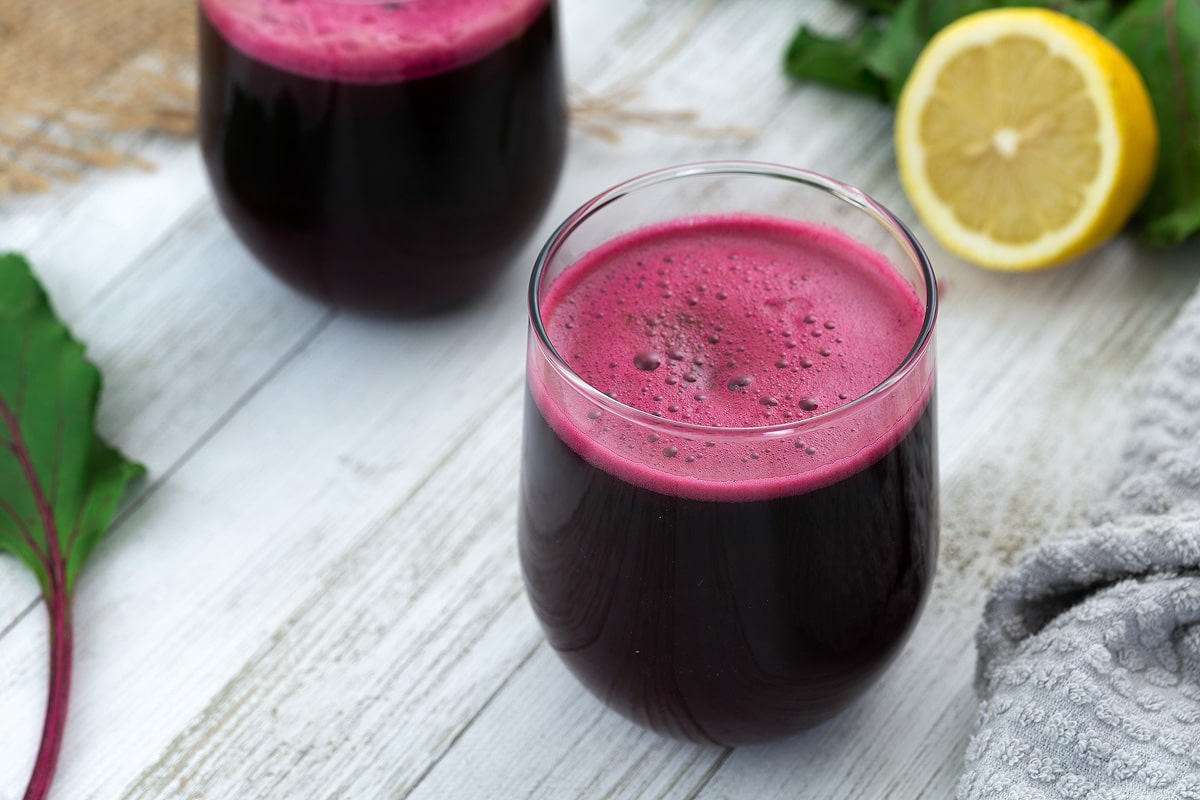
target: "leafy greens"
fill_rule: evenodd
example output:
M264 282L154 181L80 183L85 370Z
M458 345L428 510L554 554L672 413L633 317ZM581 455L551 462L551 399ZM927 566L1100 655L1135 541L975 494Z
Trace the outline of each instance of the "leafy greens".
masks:
M99 371L84 358L84 348L55 317L45 294L24 258L11 254L0 254L0 550L7 550L28 566L37 578L50 619L50 687L41 744L24 799L42 800L48 793L62 745L71 679L73 644L72 594L82 566L106 531L128 483L145 471L101 440L94 431L94 417L101 381Z
M785 57L785 70L791 76L871 95L893 106L922 49L937 32L956 19L984 9L1011 6L1034 6L1055 9L1089 24L1111 39L1133 62L1147 84L1155 111L1161 141L1155 181L1138 214L1147 242L1160 246L1178 243L1200 232L1200 0L912 0L849 0L865 11L862 27L846 37L825 37L802 26L791 42Z

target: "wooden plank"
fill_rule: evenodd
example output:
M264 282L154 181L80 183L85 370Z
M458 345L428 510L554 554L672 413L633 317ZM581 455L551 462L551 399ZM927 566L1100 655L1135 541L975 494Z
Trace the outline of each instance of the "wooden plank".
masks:
M729 751L722 748L697 746L667 739L637 726L605 708L575 681L544 642L465 732L455 745L434 767L410 796L414 800L450 797L475 798L504 797L553 798L578 797L685 797L724 761Z
M511 443L520 429L520 392L508 385L490 415L459 431L454 447L387 520L368 529L339 531L348 540L341 557L324 564L307 594L291 593L296 607L204 709L124 797L137 798L223 794L233 784L256 796L302 796L314 786L321 796L401 796L422 776L434 754L442 752L536 643L515 566L514 498L517 458Z
M12 196L0 200L0 250L15 250L27 254L50 293L59 314L69 321L78 318L104 289L156 246L176 223L208 198L208 186L199 164L199 151L186 142L148 137L137 150L154 167L151 171L133 167L89 172L78 187L61 187L46 195Z

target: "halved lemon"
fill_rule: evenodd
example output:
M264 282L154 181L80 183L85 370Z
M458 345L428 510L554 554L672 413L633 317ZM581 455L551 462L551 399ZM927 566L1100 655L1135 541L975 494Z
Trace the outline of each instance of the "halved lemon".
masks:
M1052 10L1028 8L1007 8L979 12L962 18L939 32L922 52L902 92L897 111L895 137L901 182L922 221L947 249L979 265L1002 270L1030 270L1062 263L1104 242L1122 228L1146 194L1157 162L1158 132L1148 91L1136 68L1120 50L1091 27Z

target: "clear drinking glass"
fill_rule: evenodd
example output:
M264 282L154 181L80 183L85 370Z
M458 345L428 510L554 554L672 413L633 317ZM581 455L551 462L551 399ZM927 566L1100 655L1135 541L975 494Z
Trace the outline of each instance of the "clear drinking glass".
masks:
M300 290L334 305L385 313L436 310L476 295L508 265L538 223L556 185L564 155L567 122L555 0L199 0L200 52L200 141L210 180L224 214L240 238L267 268Z
M822 721L858 697L893 659L918 619L934 574L938 534L934 331L937 283L922 248L899 219L858 190L805 170L737 161L665 169L622 184L591 200L565 221L540 253L532 278L519 522L520 557L529 600L553 648L588 689L619 712L664 734L734 746L781 737Z

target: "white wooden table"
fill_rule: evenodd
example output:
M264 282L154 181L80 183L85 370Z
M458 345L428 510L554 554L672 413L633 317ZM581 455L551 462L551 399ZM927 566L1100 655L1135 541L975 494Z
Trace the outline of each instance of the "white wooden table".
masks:
M26 251L66 319L107 376L99 421L103 436L150 467L81 578L76 598L77 652L71 715L54 795L61 798L877 798L946 797L952 793L974 712L972 639L986 585L1025 547L1082 522L1116 470L1124 433L1153 344L1200 279L1200 246L1150 253L1125 237L1063 270L1020 277L983 272L947 254L917 226L945 285L939 344L943 527L939 579L916 634L881 683L842 716L806 734L769 746L728 750L666 741L609 712L574 681L544 642L523 594L515 550L515 515L525 328L524 290L535 251L554 224L583 199L625 177L674 162L738 157L791 163L857 184L915 224L894 172L890 111L868 100L786 81L779 68L785 45L802 18L831 31L847 29L854 17L832 0L561 0L570 79L595 93L636 70L700 14L691 36L644 81L646 107L698 109L705 125L749 125L760 133L751 141L711 140L629 128L618 145L575 133L559 193L539 232L496 290L471 308L433 319L384 323L329 311L280 285L254 263L217 214L193 143L147 140L133 145L159 169L92 174L77 188L0 201L0 248ZM20 797L38 744L47 678L47 627L34 580L12 558L0 558L0 800Z

